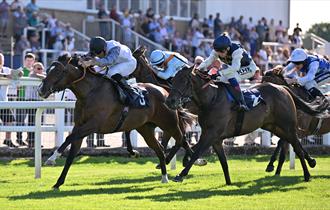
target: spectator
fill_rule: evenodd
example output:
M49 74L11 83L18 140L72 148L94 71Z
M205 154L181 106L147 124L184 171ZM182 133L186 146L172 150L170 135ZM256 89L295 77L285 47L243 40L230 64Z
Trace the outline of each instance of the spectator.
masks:
M14 18L14 22L13 27L14 35L16 42L20 40L18 39L23 35L24 31L24 28L28 25L27 20L27 18L24 12L22 7L18 7L17 12L16 10L13 14Z
M22 55L23 51L27 49L31 48L31 46L26 36L22 35L19 39L19 41L15 43L14 49L15 55Z
M150 19L153 19L154 17L154 12L152 8L148 8L146 12L146 17Z
M132 26L132 22L131 17L128 10L127 9L124 13L124 15L121 21L121 23L123 30L123 43L126 43L127 46L132 47L132 34L131 30Z
M100 32L100 36L106 38L104 39L108 39L110 38L109 35L110 34L109 31L108 23L105 21L100 21L99 24ZM102 4L100 7L100 8L97 15L99 19L107 19L108 17L108 15L105 9L105 6Z
M243 25L244 23L243 22L244 16L241 15L239 19L237 21L235 25L236 29L241 33L242 33L241 29L243 29Z
M199 28L196 28L194 34L193 32L192 43L192 57L195 58L196 56L196 52L197 48L201 45L202 40L204 37L205 36L201 33Z
M213 31L214 27L214 23L213 16L214 15L210 14L207 20L207 24L209 29L212 31Z
M283 37L285 32L286 32L286 30L284 26L282 24L282 20L279 20L279 24L276 26L276 30L275 34L276 34L277 41Z
M180 32L178 31L176 31L172 41L173 46L172 47L173 50L179 52L181 52L183 49L184 41L180 35Z
M44 79L46 77L43 64L39 62L35 62L33 65L32 71L30 72L29 77L34 78ZM26 89L25 101L37 101L41 100L41 99L38 94L38 87L36 86L27 86ZM29 109L27 110L28 120L28 125L31 126L35 126L35 116L37 109ZM34 147L34 143L35 137L34 132L28 132L27 140L28 144L29 149L30 148Z
M25 55L24 60L24 66L21 68L19 69L21 70L23 74L22 76L25 77L29 77L31 71L32 73L33 69L33 66L35 62L35 55L31 53L29 53ZM17 109L16 112L16 121L18 126L23 126L25 121L26 116L28 115L29 109ZM20 101L25 101L25 92L26 88L22 86L21 87L17 87L17 100ZM23 139L22 132L17 132L17 142L22 143L23 141ZM23 145L25 144L24 142Z
M270 23L268 27L269 28L268 33L268 40L271 42L275 42L276 40L276 29L274 21L274 19L271 19Z
M149 26L151 21L150 20L148 17L145 17L144 16L143 21L141 25L141 32L143 33L140 33L146 36L149 36L150 30Z
M23 3L19 0L15 0L11 3L10 8L11 12L13 13L19 11L20 8L24 8L24 7Z
M6 0L3 0L0 4L0 36L7 37L7 28L9 19L9 15L10 7Z
M14 120L15 122L14 116L11 110L9 109L1 109L0 112L0 118L3 124L6 125L13 125ZM5 77L11 79L12 71L10 68L4 66L4 61L5 63L4 56L1 52L0 54L0 75L1 77ZM8 101L8 96L7 98L8 90L8 85L1 85L0 88L0 101ZM11 132L6 132L5 137L3 144L7 145L9 147L16 147L15 143L14 145L11 139ZM17 142L20 143L22 142Z
M200 27L199 17L197 13L196 12L191 20L190 19L189 26L192 27L190 28L194 30Z
M257 25L256 27L256 31L258 34L259 39L258 37L257 48L257 50L261 49L262 45L262 42L265 41L266 35L266 29L264 25L265 24L262 24L261 20L259 20Z
M229 28L237 28L236 25L237 22L235 20L235 16L234 18L232 15L231 20L228 25Z
M38 14L35 12L34 11L29 19L28 17L28 25L33 27L37 27L39 25Z
M219 36L222 32L222 26L223 28L222 22L220 18L220 13L216 13L216 16L214 20L214 34L213 32L214 38L215 38Z
M37 53L41 47L39 34L35 32L33 32L30 37L29 40L31 47L33 53Z
M303 30L299 27L299 23L297 23L296 26L293 31L295 35L299 36L302 31Z
M119 15L117 12L117 8L114 4L112 7L109 15L110 19L112 19L119 23L120 20Z
M171 39L173 38L176 31L176 25L174 19L171 17L168 22L166 26L166 28L169 38Z
M32 17L33 13L37 13L39 12L39 8L36 4L36 0L31 0L31 2L27 5L25 9L26 11L26 15L29 20Z
M255 24L253 22L253 18L251 17L249 17L249 21L247 23L247 27L250 32L252 29L253 28L255 28Z

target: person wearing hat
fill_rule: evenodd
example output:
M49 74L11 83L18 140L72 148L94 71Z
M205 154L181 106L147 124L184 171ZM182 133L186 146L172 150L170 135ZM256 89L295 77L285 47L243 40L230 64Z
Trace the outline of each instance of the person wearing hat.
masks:
M153 70L158 77L164 80L168 80L174 77L177 72L188 65L188 60L183 56L178 53L174 52L165 51L159 50L153 50L150 56L150 61L153 68Z
M136 67L137 63L136 59L133 56L131 50L127 46L120 43L114 40L106 41L103 37L97 36L91 39L89 46L90 50L87 57L79 62L83 67L96 66L95 70L99 73L101 73L112 79L116 81L121 88L131 95L134 95L134 91L130 85L127 82L125 78L126 77L133 73Z
M219 81L227 83L234 87L233 96L238 103L238 109L241 110L248 111L249 109L246 104L240 87L239 82L249 78L253 77L255 73L258 68L254 62L251 57L243 47L239 44L233 43L227 33L223 33L213 41L213 49L209 57L196 68L199 70L207 71L207 67L209 67L216 59L220 59L222 66L218 72L219 76Z
M297 48L292 52L290 57L288 61L289 63L284 69L283 73L286 78L287 84L298 84L302 86L315 98L318 96L324 99L324 96L318 87L330 81L330 62L320 56L316 55L309 55L305 50L301 48Z

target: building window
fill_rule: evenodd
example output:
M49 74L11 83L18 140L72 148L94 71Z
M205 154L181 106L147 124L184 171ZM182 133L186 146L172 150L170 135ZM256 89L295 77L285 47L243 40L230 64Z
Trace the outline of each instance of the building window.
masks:
M178 6L178 2L180 1L174 0L170 0L169 3L170 4L169 7L170 8L169 11L169 16L178 16L177 12Z
M158 14L163 14L168 15L167 12L168 5L168 1L166 0L160 0L159 3L159 8L158 12L159 10Z
M108 0L108 9L110 12L113 6L117 6L117 1L115 0Z
M189 16L188 13L188 6L189 0L181 0L180 3L180 12L179 16L183 17L187 17Z
M140 10L140 0L131 0L131 5L130 9L135 13L139 10Z
M199 0L189 0L191 1L190 8L190 12L191 10L190 15L191 17L195 16L193 15L197 13L199 16L200 18L201 16L201 14L199 14Z
M125 11L126 9L130 9L128 0L120 0L119 3L119 10L121 11Z
M93 9L93 4L94 0L87 0L87 9Z

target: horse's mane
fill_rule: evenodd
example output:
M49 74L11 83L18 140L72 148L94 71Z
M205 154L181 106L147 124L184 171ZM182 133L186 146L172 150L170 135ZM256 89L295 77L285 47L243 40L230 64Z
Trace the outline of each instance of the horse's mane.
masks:
M71 56L67 53L64 54L58 57L57 61L63 63L61 64L66 65L70 60L70 64L78 68L83 71L85 69L79 64L79 60L80 60L82 56L77 54L75 54L72 56ZM89 72L98 77L105 79L103 75L104 74L96 73L92 67L88 67L87 69L88 71L86 72Z

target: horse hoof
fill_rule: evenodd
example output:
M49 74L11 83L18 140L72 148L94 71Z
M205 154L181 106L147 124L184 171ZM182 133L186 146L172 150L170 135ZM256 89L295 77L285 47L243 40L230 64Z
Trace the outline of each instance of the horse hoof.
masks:
M175 182L183 182L183 177L182 177L179 175L178 175L172 180Z
M57 163L53 160L47 159L49 160L45 161L44 165L47 166L55 166L56 164Z
M312 160L308 161L309 166L312 168L314 168L316 165L316 160L314 159L310 159Z
M207 161L204 159L197 159L194 164L195 165L199 166L203 166L207 165Z
M305 182L309 182L310 180L310 175L308 174L309 175L304 175L304 180Z
M133 149L133 154L130 154L129 157L132 158L139 158L140 157L140 153L138 151L134 150Z
M265 171L268 172L272 172L274 170L274 166L272 165L268 165Z
M53 191L59 191L60 189L58 188L60 187L55 185L52 187Z
M168 177L167 175L162 175L162 178L161 183L168 183L169 182Z
M156 169L161 169L160 164L157 164L156 167Z

